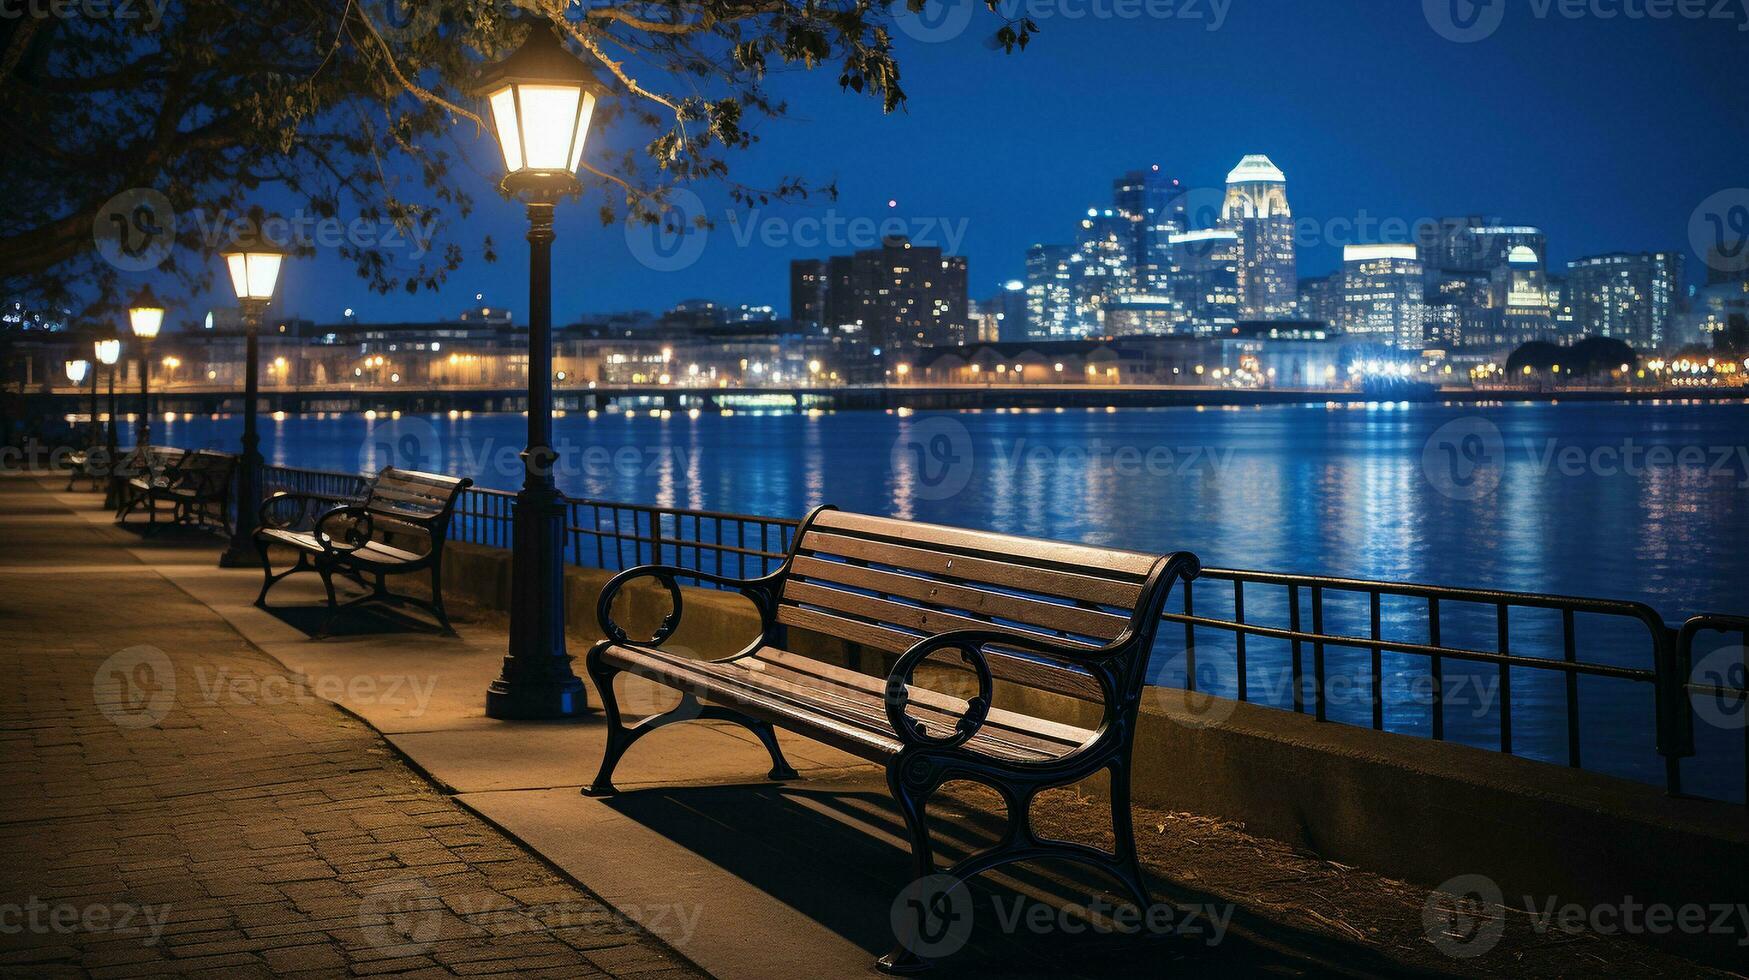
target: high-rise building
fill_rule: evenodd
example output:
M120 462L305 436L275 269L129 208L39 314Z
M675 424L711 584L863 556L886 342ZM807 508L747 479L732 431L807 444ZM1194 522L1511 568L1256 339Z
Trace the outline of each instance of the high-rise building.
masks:
M1163 296L1169 291L1170 235L1187 231L1184 194L1180 181L1165 174L1157 164L1147 169L1131 171L1113 181L1113 210L1131 225L1130 255L1133 269L1132 284L1135 292Z
M1205 335L1224 331L1237 323L1241 304L1239 281L1240 244L1238 234L1230 229L1204 229L1171 235L1171 296L1181 315L1180 330Z
M1374 339L1402 350L1417 351L1425 348L1426 309L1424 275L1416 245L1358 245L1344 248L1344 276L1343 329L1352 336Z
M796 324L818 326L824 322L827 287L827 261L818 259L803 259L790 262L790 317Z
M1020 280L1009 280L992 302L1000 319L998 340L1002 342L1022 342L1031 338L1030 323L1030 314L1026 284Z
M1495 266L1491 274L1491 304L1500 322L1499 332L1505 342L1514 346L1535 340L1551 341L1556 339L1546 273L1541 255L1528 244L1518 244L1510 247L1503 263Z
M1133 231L1132 223L1113 209L1090 209L1079 224L1074 254L1071 258L1076 274L1076 315L1079 337L1102 333L1104 311L1118 300L1136 293L1136 270L1131 252Z
M1683 258L1680 253L1658 252L1650 253L1615 253L1577 259L1568 264L1567 300L1572 306L1576 330L1582 334L1617 338L1640 350L1654 350L1663 345L1679 310L1683 279Z
M1287 199L1285 175L1263 154L1246 155L1227 177L1227 191L1222 210L1221 226L1238 234L1240 309L1242 318L1259 320L1292 318L1297 297L1297 279L1294 220Z
M1068 339L1078 335L1075 329L1078 323L1075 305L1075 273L1072 261L1073 249L1065 245L1034 244L1027 251L1025 284L1028 330L1032 339Z
M1343 273L1338 271L1322 277L1301 278L1298 283L1297 311L1300 318L1309 321L1321 321L1330 327L1339 327L1343 297Z
M903 237L888 237L879 248L859 251L851 256L835 256L822 263L792 262L792 317L797 309L819 308L822 323L830 329L859 332L872 350L902 352L919 346L963 343L968 325L967 266L964 257L944 256L937 246L916 246ZM823 293L816 299L812 291L821 278Z

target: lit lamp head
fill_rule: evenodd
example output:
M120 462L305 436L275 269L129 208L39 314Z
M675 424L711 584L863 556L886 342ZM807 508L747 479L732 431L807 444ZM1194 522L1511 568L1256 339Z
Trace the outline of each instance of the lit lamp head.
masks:
M107 366L113 366L119 361L121 352L121 340L113 336L103 336L95 340L93 346L96 359L101 363Z
M81 383L86 376L90 365L88 361L81 359L69 360L65 362L65 372L69 381L76 385Z
M130 300L128 310L130 327L135 336L144 341L150 341L158 335L161 329L165 313L165 305L155 295L148 285L142 287Z
M255 302L264 304L272 298L283 261L287 253L285 249L260 234L258 226L236 239L221 254L226 262L235 294L240 302Z
M507 168L502 186L507 191L543 198L555 197L578 189L575 173L580 162L590 120L598 98L609 91L582 60L567 50L555 29L550 24L536 23L520 47L502 61L485 68L475 89L489 104L494 129Z

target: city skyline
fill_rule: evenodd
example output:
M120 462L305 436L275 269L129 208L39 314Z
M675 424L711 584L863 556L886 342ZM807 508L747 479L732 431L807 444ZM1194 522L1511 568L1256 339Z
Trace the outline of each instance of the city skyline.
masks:
M902 217L962 223L974 297L1023 274L1024 250L1106 197L1114 174L1157 163L1193 186L1215 187L1243 154L1265 152L1295 180L1295 214L1400 219L1476 213L1512 215L1549 233L1552 268L1579 257L1628 250L1680 249L1698 271L1686 234L1692 210L1713 193L1743 184L1749 97L1725 75L1745 36L1734 24L1683 20L1647 22L1518 18L1478 44L1457 44L1437 34L1416 3L1385 11L1361 5L1238 4L1218 27L1174 20L1048 19L1025 53L1005 57L982 46L997 20L974 17L961 35L932 44L895 30L911 102L906 112L888 117L817 77L776 78L795 120L763 126L744 179L758 185L795 171L838 184L839 200L762 207L752 224L791 227L801 219ZM679 270L651 269L628 249L623 227L592 221L599 193L561 207L573 215L555 242L555 266L577 271L557 283L554 308L563 316L618 309L662 309L696 295L734 302L782 304L789 260L833 251L833 245L771 247L728 222L722 189L705 183L693 188L719 226L695 262ZM285 314L332 320L348 305L375 320L437 318L467 306L476 292L519 311L527 304L513 262L485 265L473 250L440 293L376 295L334 254L292 263L279 309ZM520 236L498 207L484 207L461 225L463 242L490 233L501 250ZM1301 251L1299 274L1314 277L1341 267L1340 245ZM1613 65L1656 64L1662 84L1649 87ZM1279 67L1256 78L1234 67L1266 53ZM473 169L488 169L488 147L462 142ZM1681 131L1682 140L1644 140L1644 131ZM1317 53L1299 45L1314 25L1321 40ZM988 83L970 91L961 83L968 68Z

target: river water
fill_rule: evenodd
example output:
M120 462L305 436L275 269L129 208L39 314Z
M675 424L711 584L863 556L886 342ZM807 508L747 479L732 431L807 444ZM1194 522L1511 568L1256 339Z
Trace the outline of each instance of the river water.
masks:
M717 413L569 412L554 422L561 486L573 496L765 515L798 516L819 503L919 520L1146 550L1190 550L1210 566L1625 599L1647 603L1673 624L1699 611L1749 612L1749 402L1576 403L1391 404L926 413L750 411ZM263 419L263 453L271 464L365 472L389 463L472 476L482 487L516 488L525 421L519 414L371 417L355 414ZM1609 678L1582 678L1578 690L1585 767L1656 781L1649 687ZM1566 686L1554 672L1516 668L1510 673L1512 746L1519 755L1567 761ZM1446 737L1484 747L1499 747L1501 684L1494 666L1446 662ZM1387 729L1427 735L1433 719L1426 658L1386 653L1381 659ZM1692 787L1741 798L1742 732L1702 711L1701 754L1686 770ZM1332 649L1326 652L1329 683L1330 717L1370 724L1369 652ZM1581 616L1579 659L1650 667L1649 646L1633 624ZM1248 643L1247 692L1256 701L1291 704L1287 645L1260 639ZM241 421L202 417L153 420L153 441L231 447ZM1492 651L1498 639L1493 607L1458 605L1442 612L1443 641ZM1508 629L1513 653L1561 657L1559 613L1516 613ZM1233 694L1238 671L1231 638L1198 635L1198 687ZM1387 599L1380 611L1385 635L1426 640L1425 604ZM1366 635L1366 599L1330 596L1325 629ZM1154 676L1182 683L1183 630L1170 631L1155 653ZM1286 593L1247 590L1247 618L1286 626ZM1199 614L1231 614L1231 588L1211 582L1196 592Z

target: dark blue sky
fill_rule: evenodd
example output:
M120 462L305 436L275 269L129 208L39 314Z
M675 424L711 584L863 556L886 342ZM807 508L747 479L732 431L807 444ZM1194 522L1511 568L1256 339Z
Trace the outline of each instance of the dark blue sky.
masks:
M1415 0L1232 0L1217 31L1211 0L1032 0L1033 10L1099 12L1038 18L1042 30L1024 54L1004 55L983 43L999 22L979 7L963 35L931 44L897 33L909 110L884 118L874 102L839 92L835 69L781 76L774 86L791 103L791 118L761 126L762 143L738 160L740 179L757 185L789 172L839 184L839 201L769 208L732 226L719 189L698 188L717 225L689 264L641 261L621 226L601 227L592 200L560 208L554 316L562 323L585 311L663 308L689 296L770 304L787 313L787 261L851 249L809 245L809 218L900 217L917 233L963 243L976 298L1019 273L1028 243L1067 239L1078 213L1109 201L1111 179L1123 170L1157 163L1192 187L1217 188L1245 153L1266 153L1286 172L1295 216L1319 222L1487 213L1548 231L1553 264L1604 250L1687 249L1690 215L1709 194L1749 184L1748 0L1729 0L1730 20L1599 18L1594 11L1620 11L1623 0L1597 0L1576 20L1538 0L1492 0L1505 19L1485 41L1455 44L1431 25L1442 16ZM478 216L461 231L465 242L488 230L501 242L497 264L470 261L440 294L373 296L343 263L331 258L300 261L286 273L280 310L328 322L350 305L367 321L453 316L479 292L522 315L526 308L526 256L519 208L482 193ZM1299 255L1302 275L1323 274L1338 264L1345 225L1336 225ZM474 159L490 173L490 144L480 142ZM1147 9L1182 11L1182 17L1149 18Z

